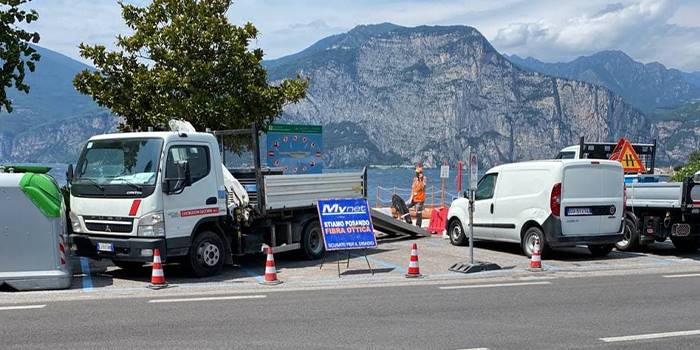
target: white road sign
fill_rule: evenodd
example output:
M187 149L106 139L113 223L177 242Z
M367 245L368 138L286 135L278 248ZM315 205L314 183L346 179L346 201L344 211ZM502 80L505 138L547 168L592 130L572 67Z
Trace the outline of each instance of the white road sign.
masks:
M470 189L472 190L476 190L477 186L478 176L478 166L477 157L475 153L471 153L470 156Z
M440 169L440 177L441 179L445 179L449 178L449 166L447 165L442 165Z

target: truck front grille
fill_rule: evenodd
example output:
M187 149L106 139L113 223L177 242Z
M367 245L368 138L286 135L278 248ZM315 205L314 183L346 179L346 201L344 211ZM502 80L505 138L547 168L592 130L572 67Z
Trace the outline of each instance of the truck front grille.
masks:
M132 232L134 218L116 217L94 216L84 216L83 218L87 229L94 232L117 233L128 233Z

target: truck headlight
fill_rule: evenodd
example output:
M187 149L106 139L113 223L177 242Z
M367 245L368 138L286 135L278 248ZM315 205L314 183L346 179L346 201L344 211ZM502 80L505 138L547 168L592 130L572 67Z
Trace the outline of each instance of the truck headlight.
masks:
M137 236L146 237L161 237L165 235L164 216L163 212L155 212L144 215L139 221L138 225Z
M78 216L76 215L71 211L69 213L69 217L71 224L72 231L75 233L82 233L82 230L80 220Z

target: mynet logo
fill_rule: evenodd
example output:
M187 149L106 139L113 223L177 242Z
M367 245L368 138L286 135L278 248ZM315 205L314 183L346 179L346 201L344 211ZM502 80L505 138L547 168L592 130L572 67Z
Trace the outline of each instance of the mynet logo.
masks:
M365 206L342 206L336 203L337 204L324 204L322 207L322 213L325 214L330 215L353 214L366 214Z

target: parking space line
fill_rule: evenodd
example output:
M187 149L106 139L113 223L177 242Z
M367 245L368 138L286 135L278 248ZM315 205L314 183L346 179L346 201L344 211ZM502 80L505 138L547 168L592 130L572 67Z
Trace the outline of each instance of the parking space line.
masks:
M149 300L149 303L165 303L188 302L213 301L226 300L237 300L254 299L258 299L265 298L267 295L237 295L235 296L230 296L208 297L186 298L158 299Z
M89 266L89 262L88 258L84 257L80 257L80 261L81 269L83 274L82 281L83 290L88 291L92 291L93 287L90 270Z
M667 275L663 275L664 278L676 278L695 277L700 277L700 273L694 273L692 274L685 274Z
M545 281L540 281L536 282L530 282L508 283L486 284L463 285L453 286L444 286L438 288L442 290L463 289L488 288L505 287L527 286L538 285L551 285L551 282Z
M643 340L657 339L673 337L700 335L700 330L690 330L688 331L681 331L660 333L644 334L639 335L623 336L616 337L600 338L601 341L610 343L611 342L621 342Z
M40 304L42 305L26 305L6 306L0 307L0 311L20 310L31 309L38 309L43 308L47 305L43 304Z

